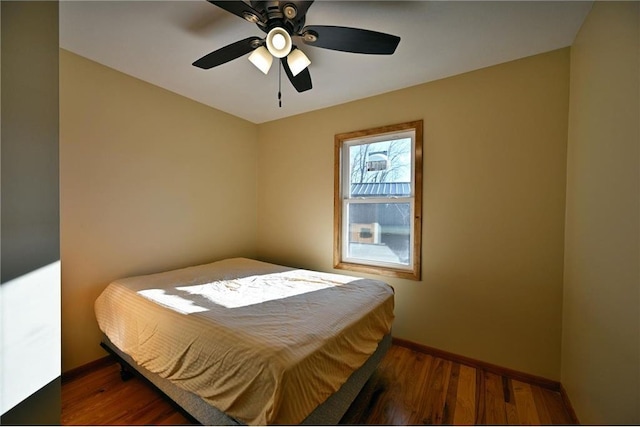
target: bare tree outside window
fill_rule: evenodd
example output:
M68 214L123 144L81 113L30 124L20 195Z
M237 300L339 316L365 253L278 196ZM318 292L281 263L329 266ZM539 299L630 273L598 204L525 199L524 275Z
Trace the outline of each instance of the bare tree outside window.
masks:
M405 182L410 181L411 165L411 140L405 138L395 140L373 143L357 145L350 148L350 171L351 183L396 182ZM381 170L368 170L367 164L371 156L377 154L383 155L387 157L387 167Z

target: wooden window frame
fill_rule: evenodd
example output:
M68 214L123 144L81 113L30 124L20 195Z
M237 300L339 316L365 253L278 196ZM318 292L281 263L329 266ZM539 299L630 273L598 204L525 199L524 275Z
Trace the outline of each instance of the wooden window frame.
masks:
M421 280L421 257L422 241L421 237L422 209L422 198L423 188L422 184L423 162L423 120L409 122L344 133L336 134L334 140L334 251L333 255L334 263L334 268L415 280ZM413 158L413 213L413 221L412 269L405 269L343 261L342 257L343 251L343 202L345 198L343 194L343 172L344 168L343 151L344 143L355 139L372 137L378 135L398 133L405 131L415 131Z

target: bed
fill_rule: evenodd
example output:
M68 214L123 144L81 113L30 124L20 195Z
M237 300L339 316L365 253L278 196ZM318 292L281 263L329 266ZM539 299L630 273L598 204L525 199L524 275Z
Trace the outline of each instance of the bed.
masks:
M337 424L390 345L390 333L393 320L394 292L388 284L376 280L291 268L244 258L234 258L198 266L155 274L122 279L111 283L96 300L95 311L98 324L104 335L102 344L148 379L202 424L238 424L259 425L282 424Z

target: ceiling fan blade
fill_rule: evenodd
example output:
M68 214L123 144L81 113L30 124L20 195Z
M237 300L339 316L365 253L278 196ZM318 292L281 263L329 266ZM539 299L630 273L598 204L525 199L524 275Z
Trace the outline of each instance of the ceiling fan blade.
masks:
M302 29L303 40L307 45L328 49L354 53L371 54L389 55L394 53L400 41L400 37L384 33L373 31L348 27L332 26L308 26ZM305 37L305 33L315 36L316 40L310 40L310 37Z
M243 1L237 0L232 1L228 0L207 0L211 3L233 14L250 22L265 22L264 16L253 8ZM250 17L255 16L255 20Z
M263 40L258 37L248 37L248 38L241 40L214 51L195 61L192 65L204 69L209 69L233 60L254 50L260 44L256 42Z
M308 90L312 89L312 85L310 73L307 67L294 77L289 67L287 61L286 57L281 59L281 63L287 76L296 90L300 93Z

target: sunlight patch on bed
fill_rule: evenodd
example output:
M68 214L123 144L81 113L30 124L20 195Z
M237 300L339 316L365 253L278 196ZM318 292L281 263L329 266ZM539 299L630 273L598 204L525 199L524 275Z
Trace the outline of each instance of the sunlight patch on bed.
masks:
M184 314L189 314L207 311L212 303L231 309L249 306L292 297L333 287L343 285L353 280L353 278L325 273L321 275L305 270L293 270L271 274L261 274L244 277L221 280L201 284L160 289L150 289L139 291L139 294L150 300Z
M144 297L159 304L184 314L189 314L207 311L208 308L197 305L191 300L177 295L166 293L166 290L162 289L149 289L137 292Z
M330 280L326 277L321 277L305 270L294 270L282 273L257 275L227 280L216 281L209 283L198 285L180 287L175 289L188 293L197 298L204 298L209 301L227 308L239 308L292 297L341 285L347 282L339 280L337 275L335 280Z

